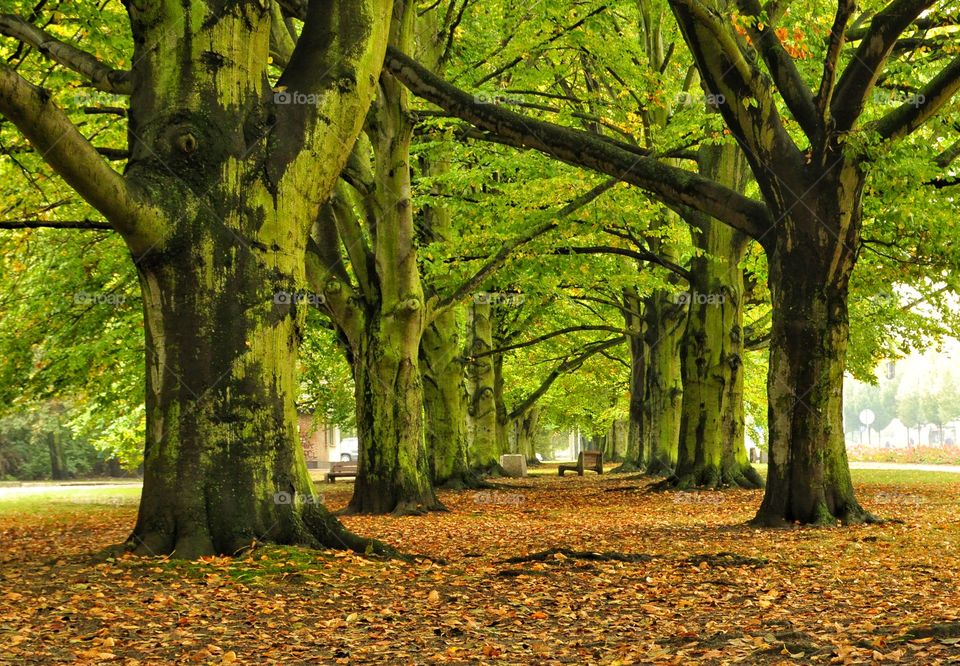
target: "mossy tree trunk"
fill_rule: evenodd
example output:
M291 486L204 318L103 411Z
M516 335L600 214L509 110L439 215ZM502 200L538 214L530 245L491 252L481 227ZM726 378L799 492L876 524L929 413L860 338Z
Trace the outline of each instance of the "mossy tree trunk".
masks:
M456 312L452 311L437 319L425 330L421 343L421 366L423 381L427 448L431 463L432 480L437 485L460 487L476 485L476 476L470 472L467 456L468 435L467 430L467 398L464 383L464 367L460 345L459 331L460 327Z
M499 467L499 456L497 406L495 399L495 378L494 355L489 353L493 350L493 337L492 306L486 302L475 302L470 305L468 327L470 361L468 367L469 397L469 446L468 455L471 467L475 469L487 469Z
M682 345L682 366L683 392L678 464L674 475L668 481L668 485L682 489L692 487L716 488L729 486L755 488L763 487L763 480L749 462L744 442L743 365L744 340L742 324L744 291L743 272L739 265L746 251L748 240L746 236L708 217L691 213L693 240L702 253L691 260L688 317ZM748 181L749 167L737 145L703 146L700 151L700 173L739 191L744 190Z
M686 305L681 298L669 292L658 290L644 300L645 340L650 361L646 371L646 388L643 406L645 427L650 442L644 446L649 452L646 468L648 474L667 475L672 473L677 462L680 421L680 411L683 391L680 367L680 347L686 315Z
M410 145L414 131L408 108L408 92L388 73L380 75L377 98L366 119L365 138L357 143L344 174L350 185L341 185L326 206L315 232L311 279L323 296L321 306L332 319L349 351L355 384L359 455L358 474L346 513L410 515L443 508L434 494L424 437L422 377L420 367L421 340L431 316L420 279L411 193ZM411 2L394 2L389 41L396 48L411 51L416 13Z
M251 0L229 3L194 0L161 3L133 0L126 3L133 37L132 71L127 74L110 70L85 54L60 58L103 90L129 95L129 160L123 175L114 172L47 97L11 71L0 66L0 111L21 128L53 168L123 236L136 264L143 296L146 344L146 431L143 496L129 545L139 553L189 558L213 554L229 554L258 541L365 548L367 542L351 535L317 502L297 434L295 366L305 310L289 295L303 290L308 232L343 167L369 105L386 44L390 1L312 3L304 18L304 39L297 41L271 3ZM284 69L275 93L270 84L271 41L283 44ZM313 39L334 23L338 30L328 39Z
M817 524L856 523L874 519L856 501L847 459L843 426L842 391L849 335L848 288L859 245L860 211L857 205L864 183L864 175L856 165L844 164L827 176L810 174L802 211L795 211L783 223L798 234L821 239L820 243L793 244L791 232L783 234L769 254L771 298L773 305L768 383L770 444L766 495L754 521L765 526L795 521ZM819 230L823 220L845 220L840 240ZM797 275L806 275L804 280L795 279Z
M634 288L624 288L622 295L622 307L625 329L631 332L627 339L630 353L629 404L626 444L623 463L613 472L635 472L644 470L649 459L649 446L650 439L647 429L649 424L645 416L644 402L646 391L646 377L649 364L649 351L644 336L643 302Z
M421 341L420 356L424 390L425 434L433 484L458 488L481 485L478 475L470 470L467 454L468 441L466 372L463 353L463 305L456 305L439 313L426 327ZM452 17L440 17L438 10L421 14L418 23L419 61L440 75L444 70L449 48L449 30L455 29ZM433 193L438 196L421 210L420 233L426 243L449 242L452 232L452 217L450 211L442 205L441 186L436 186ZM422 155L420 160L421 172L427 178L441 178L449 169L447 151L434 149ZM429 296L438 296L434 290Z

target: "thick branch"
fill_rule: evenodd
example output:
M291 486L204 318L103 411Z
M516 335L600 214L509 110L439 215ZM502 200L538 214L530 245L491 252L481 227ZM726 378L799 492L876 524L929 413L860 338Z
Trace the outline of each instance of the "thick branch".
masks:
M113 226L106 222L86 219L82 220L53 220L22 219L18 220L0 220L0 229L4 229L8 230L19 229L51 228L60 229L99 230L107 230L114 231Z
M592 356L623 343L627 339L624 335L600 342L594 343L585 347L581 353L565 360L552 370L539 387L518 404L510 413L508 419L513 420L520 417L544 395L558 378L564 374L577 370Z
M103 215L118 231L124 235L134 251L146 250L159 241L163 231L159 225L160 217L153 215L144 204L136 199L123 177L109 166L60 109L53 104L47 92L30 84L7 66L0 64L0 112L16 125L47 163L82 197Z
M831 103L831 115L835 119L837 132L845 132L852 129L860 115L885 63L890 55L899 37L919 15L933 4L935 0L895 0L874 17L866 34L861 41L856 52L840 78Z
M128 95L132 90L128 72L111 68L92 55L58 39L39 28L13 14L0 14L0 33L16 39L28 44L53 61L87 78L94 88L108 93Z
M494 257L458 288L448 297L441 300L432 308L430 319L434 320L448 309L465 298L478 287L509 258L510 254L519 247L556 228L559 221L593 201L616 184L617 180L609 180L595 187L563 208L555 218L504 244Z
M535 149L567 163L601 172L637 186L653 194L669 206L689 205L755 238L761 238L772 226L772 219L765 205L691 172L665 165L655 159L637 155L612 145L589 133L533 119L494 105L480 103L472 96L458 89L394 49L388 49L385 68L400 80L415 94L439 106L452 115L527 147Z
M818 115L822 123L826 123L828 110L834 93L837 75L837 68L842 49L846 41L846 27L856 8L856 0L839 0L824 61L822 78L816 102Z
M812 93L797 69L793 59L787 52L776 33L773 25L765 25L760 22L761 8L758 0L739 0L738 4L747 14L756 20L747 27L751 38L758 49L772 76L778 91L807 137L812 139L819 134L820 125Z
M876 128L881 137L890 140L901 138L915 131L947 104L960 88L960 56L958 56L925 86L918 95L913 96L911 100L891 111L877 122Z

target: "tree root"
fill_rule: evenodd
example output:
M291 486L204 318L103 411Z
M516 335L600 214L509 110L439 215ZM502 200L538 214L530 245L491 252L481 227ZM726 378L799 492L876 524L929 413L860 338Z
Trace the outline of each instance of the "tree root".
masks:
M491 489L493 486L484 479L482 474L474 470L468 470L454 475L437 487L448 490L472 490Z
M669 476L652 487L650 491L689 490L693 489L714 490L731 488L752 489L760 489L764 487L763 479L752 466L727 468L722 471L715 467L709 466L689 471L679 471Z
M623 461L620 465L609 472L611 474L633 473L640 472L643 468L638 465L633 461Z
M552 548L534 554L510 558L498 561L498 563L514 564L530 562L541 562L550 560L561 559L555 556L559 554L565 558L592 561L644 562L651 561L654 557L647 554L630 554L613 551L596 552L588 551L576 551L566 548Z
M705 562L711 567L718 568L722 567L743 566L751 566L755 568L765 567L770 561L765 558L756 558L744 556L729 552L719 552L714 554L699 554L688 557L685 561L695 566L699 566Z
M949 638L956 638L960 637L960 622L955 622L939 623L928 625L915 627L900 638L907 640L914 640L928 638L936 638L940 639Z
M671 476L674 472L674 465L654 457L646 466L645 473L649 476Z

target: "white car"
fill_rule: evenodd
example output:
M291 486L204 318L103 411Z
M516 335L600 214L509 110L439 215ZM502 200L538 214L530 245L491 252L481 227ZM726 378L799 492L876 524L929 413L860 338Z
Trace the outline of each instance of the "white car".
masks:
M339 456L340 461L345 462L357 461L359 452L359 440L355 437L341 439L339 446L340 453Z

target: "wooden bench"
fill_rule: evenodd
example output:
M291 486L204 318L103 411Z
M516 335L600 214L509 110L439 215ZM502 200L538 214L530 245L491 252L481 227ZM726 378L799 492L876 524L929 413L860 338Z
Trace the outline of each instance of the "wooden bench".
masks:
M602 451L580 451L576 464L561 464L558 469L559 476L564 476L564 471L576 471L580 477L584 475L585 470L589 470L594 471L599 474L603 473Z
M329 483L333 483L339 477L356 477L358 469L358 462L334 462L326 475L326 481Z

